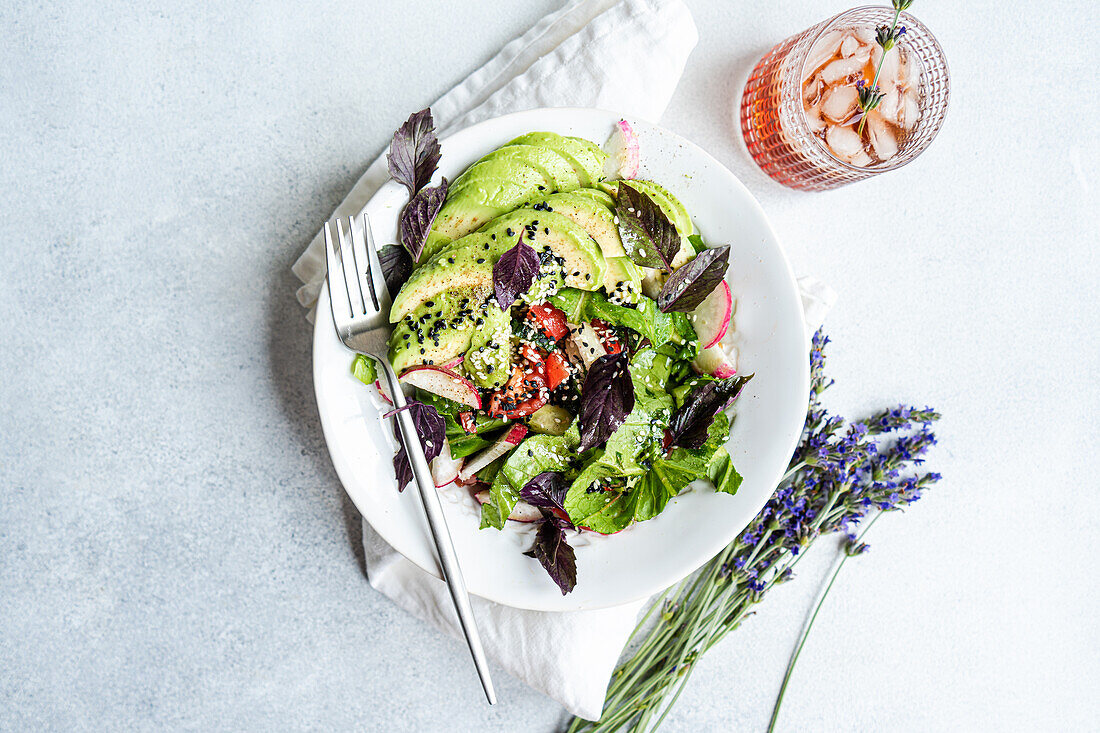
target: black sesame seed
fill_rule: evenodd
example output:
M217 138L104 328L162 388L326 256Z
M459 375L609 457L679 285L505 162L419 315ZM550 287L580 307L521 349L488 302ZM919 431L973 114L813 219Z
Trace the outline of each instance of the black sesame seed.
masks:
M477 264L481 264L485 263L485 259L483 258L479 258L476 260Z

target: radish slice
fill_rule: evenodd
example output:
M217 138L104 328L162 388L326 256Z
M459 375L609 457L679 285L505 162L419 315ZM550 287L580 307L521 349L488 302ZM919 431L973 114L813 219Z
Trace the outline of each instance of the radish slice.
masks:
M585 369L589 369L596 360L607 353L595 329L587 322L583 322L579 325L568 323L569 333L569 340L567 344L567 351L577 356L584 365Z
M507 519L524 523L530 523L538 521L542 519L541 511L537 508L521 500L517 502ZM490 490L482 490L474 496L480 504L485 504L489 502L490 498Z
M481 399L480 394L476 387L471 381L448 369L435 366L416 366L405 371L399 378L401 382L405 383L462 404L468 405L476 409L481 409Z
M610 180L618 178L631 179L637 176L640 165L640 148L637 136L630 125L626 120L621 120L616 124L613 132L604 145L604 149L609 156L605 164L604 171L605 178Z
M445 486L455 481L458 476L462 463L462 459L454 459L451 454L448 443L445 439L440 454L433 459L431 463L431 470L434 482L437 488Z
M654 268L642 267L643 273L643 278L641 282L643 292L648 298L657 299L664 284L667 278L663 272Z
M464 361L464 356L461 355L441 365L444 369L453 370Z
M522 441L528 430L525 425L516 424L492 445L468 460L459 472L458 477L460 481L468 481L480 471L498 458L506 454Z
M718 343L700 351L692 362L692 366L698 373L705 374L724 379L735 376L737 372L736 364L730 360L722 346Z
M379 394L386 403L392 405L393 403L391 398L381 383L380 380L376 380L374 384Z
M733 300L730 288L726 282L722 281L696 308L691 314L697 335L704 349L709 348L720 342L727 332L731 321Z

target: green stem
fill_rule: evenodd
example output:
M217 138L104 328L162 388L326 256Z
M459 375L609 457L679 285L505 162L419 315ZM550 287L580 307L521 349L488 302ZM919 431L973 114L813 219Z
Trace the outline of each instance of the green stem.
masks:
M887 51L884 47L883 53L877 66L876 71L871 86L872 91L876 86ZM890 32L892 38L900 16L900 9L895 9L895 13L893 21L891 25ZM866 120L866 112L861 118L857 132L857 134L862 135L862 131Z
M835 566L827 585L817 601L811 617L801 633L798 642L786 669L785 673L769 723L767 731L773 733L784 696L794 668L815 621L841 569L851 556L845 551ZM881 512L872 518L862 530L856 540L857 544L881 515Z

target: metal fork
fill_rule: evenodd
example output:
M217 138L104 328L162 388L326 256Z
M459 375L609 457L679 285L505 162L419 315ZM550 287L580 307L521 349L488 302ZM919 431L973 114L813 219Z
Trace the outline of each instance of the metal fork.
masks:
M348 234L344 232L339 219L334 222L339 249L335 247L331 224L324 227L330 303L338 337L349 349L373 358L383 374L393 401L397 420L438 556L441 573L447 583L458 618L489 703L495 705L496 695L473 615L469 597L455 553L432 475L410 412L402 409L407 404L401 385L388 360L389 318L391 298L384 280L368 218L362 214L362 228L355 226L354 218L348 217Z

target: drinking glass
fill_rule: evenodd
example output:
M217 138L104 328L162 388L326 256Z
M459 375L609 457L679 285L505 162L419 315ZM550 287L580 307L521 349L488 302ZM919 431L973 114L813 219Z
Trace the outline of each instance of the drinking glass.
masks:
M947 110L950 89L947 63L941 47L929 30L916 18L903 11L897 24L907 29L891 53L898 53L902 46L910 64L919 64L920 79L917 94L920 113L916 125L899 140L897 153L886 160L861 166L845 161L833 153L821 135L811 131L804 108L802 87L807 59L816 42L829 31L865 28L874 29L893 20L894 10L888 7L864 6L841 13L781 42L758 62L747 82L741 100L741 128L747 148L755 161L773 179L792 188L810 191L831 189L906 165L927 148L941 127Z

